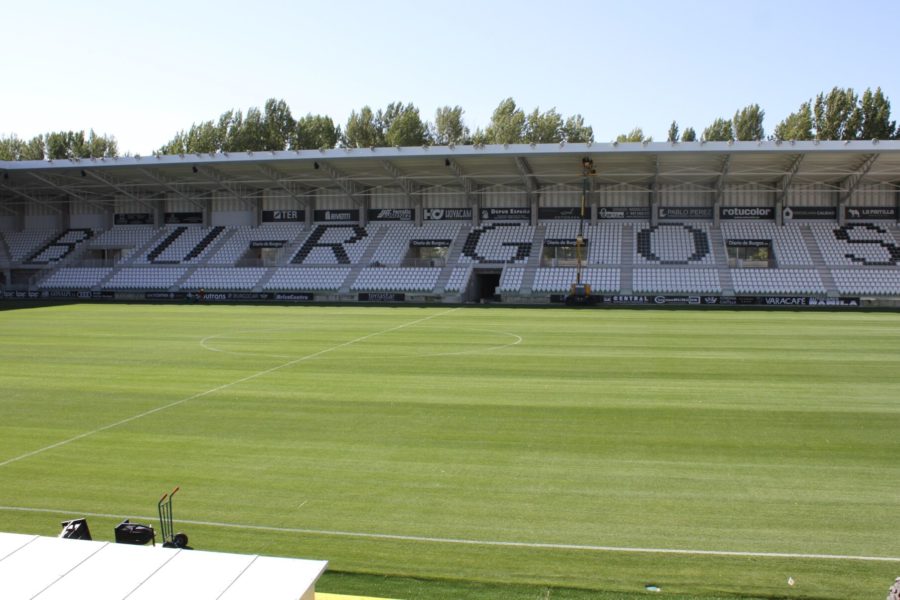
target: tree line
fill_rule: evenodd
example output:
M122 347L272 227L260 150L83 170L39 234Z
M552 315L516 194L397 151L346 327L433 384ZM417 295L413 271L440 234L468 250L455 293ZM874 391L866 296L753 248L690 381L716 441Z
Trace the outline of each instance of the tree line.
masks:
M535 108L528 113L511 98L503 99L493 112L488 126L472 130L464 119L465 112L461 106L445 106L438 108L432 121L424 120L413 103L393 102L383 109L374 109L367 105L353 111L343 126L335 123L330 116L309 114L295 119L286 101L271 98L261 108L251 107L245 112L229 109L217 118L192 124L188 129L179 131L157 151L162 154L287 150L464 144L498 144L584 142L594 141L593 129L580 114L564 117L554 108L545 111ZM763 125L765 111L756 103L737 110L731 118L718 117L698 135L693 126L682 130L674 119L666 135L669 142L709 141L900 139L900 130L891 118L890 102L880 88L865 90L860 97L853 89L836 87L804 102L767 136ZM0 138L0 160L35 160L118 156L118 146L115 137L95 134L92 129L87 135L84 131L50 132L25 141L14 135ZM640 126L616 137L617 142L650 142Z
M92 130L87 133L80 131L60 131L37 135L28 140L22 139L14 134L7 136L0 136L0 160L12 161L25 160L30 160L115 157L119 155L117 141L113 136L99 135Z

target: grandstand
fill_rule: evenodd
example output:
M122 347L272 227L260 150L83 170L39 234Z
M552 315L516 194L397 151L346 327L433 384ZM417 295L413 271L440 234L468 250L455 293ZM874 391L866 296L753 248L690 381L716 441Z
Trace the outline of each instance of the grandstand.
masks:
M755 142L636 143L348 149L62 160L0 163L0 283L6 298L70 297L116 299L185 299L204 289L210 300L335 302L388 301L392 302L543 304L559 302L576 278L575 239L578 232L583 181L581 158L590 157L596 168L586 195L584 281L591 284L596 300L609 304L900 305L900 141L800 142Z

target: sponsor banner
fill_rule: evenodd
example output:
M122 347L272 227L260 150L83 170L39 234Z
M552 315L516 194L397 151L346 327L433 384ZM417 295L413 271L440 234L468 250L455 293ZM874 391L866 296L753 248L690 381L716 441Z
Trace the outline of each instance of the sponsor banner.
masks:
M638 305L651 304L649 296L625 295L619 295L617 296L603 296L602 304L621 305Z
M897 211L896 207L855 207L847 206L845 209L845 218L849 220L897 220Z
M720 297L716 296L705 296L693 295L689 296L675 295L629 295L627 296L604 296L602 300L603 304L619 305L717 305L722 303Z
M255 240L250 242L250 248L281 248L288 242L285 240Z
M358 301L363 302L405 302L405 293L376 292L371 293L358 293Z
M3 298L6 299L16 300L27 299L32 300L39 299L42 297L40 292L33 291L29 292L23 291L4 291L3 294Z
M658 208L658 218L667 220L672 219L678 220L691 219L713 219L713 207L658 207Z
M831 306L842 307L858 307L861 303L859 297L821 298L802 296L796 296L776 297L767 296L758 298L758 303L770 306L812 306L827 307Z
M425 220L429 221L452 220L471 220L473 216L472 208L425 208L423 215Z
M580 207L540 207L538 210L538 218L541 220L556 220L581 219L581 211ZM586 205L585 210L585 218L590 218L590 209Z
M810 298L808 305L811 306L825 306L832 307L830 306L847 307L857 307L861 306L861 301L859 297L842 297L838 298Z
M296 293L292 292L290 293L276 293L272 295L272 300L279 302L312 302L315 296L311 293Z
M114 215L114 225L153 225L154 223L152 214L148 213L118 213Z
M730 239L726 241L726 247L733 247L737 248L746 247L758 248L771 246L771 240L755 239Z
M561 246L572 247L576 246L576 239L544 239L544 246L549 247L557 247ZM588 238L584 238L584 242L588 242Z
M481 220L517 220L526 221L531 219L531 207L506 207L504 208L484 208L480 209L480 216Z
M203 212L175 212L173 213L165 213L164 218L164 222L167 224L203 224Z
M758 299L754 296L722 296L718 298L718 305L738 306L755 305Z
M789 207L783 209L783 216L785 220L796 219L811 219L836 220L837 216L835 207Z
M143 297L148 300L182 300L187 298L188 294L184 292L146 292Z
M410 241L410 247L444 247L452 245L452 240L448 239L414 239Z
M344 210L314 210L314 220L317 222L354 222L358 220L359 213L357 209L348 209Z
M410 208L385 208L383 209L368 209L368 217L370 221L414 221L414 210Z
M774 207L720 207L720 218L727 220L773 220L775 217L775 211Z
M262 222L301 222L305 221L305 210L267 210L262 212Z
M615 219L626 219L649 220L650 216L650 211L649 207L600 207L597 214L598 219L604 220Z
M112 299L115 295L111 292L95 292L84 290L79 291L65 290L51 290L42 292L43 297L54 298L67 298L90 299Z

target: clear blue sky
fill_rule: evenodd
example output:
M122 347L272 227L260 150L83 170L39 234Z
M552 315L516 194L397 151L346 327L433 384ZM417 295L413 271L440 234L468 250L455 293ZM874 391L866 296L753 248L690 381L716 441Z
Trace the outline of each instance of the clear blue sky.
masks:
M565 116L580 112L602 142L637 126L662 141L672 120L700 131L718 117L731 117L737 109L756 102L765 110L766 133L802 102L831 87L882 87L900 116L900 1L758 0L637 0L617 2L508 0L285 2L158 0L151 2L6 0L0 43L0 134L27 138L50 130L91 129L118 137L120 150L148 154L191 123L217 117L227 109L260 106L270 97L286 99L296 117L310 112L326 114L342 125L353 109L385 107L391 101L413 102L428 121L440 105L462 105L469 127L485 126L499 101L510 96L525 110L555 108Z

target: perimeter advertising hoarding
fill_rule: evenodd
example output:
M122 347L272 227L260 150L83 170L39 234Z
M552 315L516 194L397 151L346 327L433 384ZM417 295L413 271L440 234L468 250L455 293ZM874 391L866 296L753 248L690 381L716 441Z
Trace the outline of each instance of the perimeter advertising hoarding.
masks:
M359 214L358 209L348 209L344 210L314 210L314 220L317 222L353 222L358 221Z
M581 211L580 207L540 207L538 210L538 216L540 220L569 220L581 218ZM590 219L590 211L589 207L585 207L585 218Z
M154 225L153 215L149 213L117 213L114 217L114 225Z
M368 209L368 217L370 221L414 221L414 210L410 208L389 208L377 209Z
M405 302L405 293L376 292L371 293L358 293L358 301L363 302Z
M305 222L305 210L266 210L262 212L262 222Z
M897 211L896 207L855 207L847 206L845 209L845 218L848 220L897 220Z
M515 220L526 221L531 219L531 207L502 207L498 208L484 208L480 209L480 216L481 220Z
M772 207L723 207L720 207L720 219L727 220L774 220L775 216L775 209Z
M603 220L617 220L624 219L649 220L650 216L650 211L649 207L599 207L597 213L598 219Z
M837 214L835 207L794 207L788 206L783 211L783 216L785 220L796 219L809 219L836 220Z
M202 300L197 292L146 292L143 297L148 300L190 300L209 302L247 301L256 302L312 302L315 296L310 293L287 292L283 293L230 292L204 292Z
M697 219L713 219L713 207L658 207L658 218L666 220Z
M425 208L423 212L424 220L429 221L456 220L471 220L473 215L472 208Z
M167 224L203 224L203 212L173 212L171 213L165 213L164 218L164 222Z
M6 291L0 292L0 299L7 300L34 300L57 299L100 299L109 300L114 299L115 295L112 291L91 291L83 290L79 291L69 290L47 290L43 291Z

